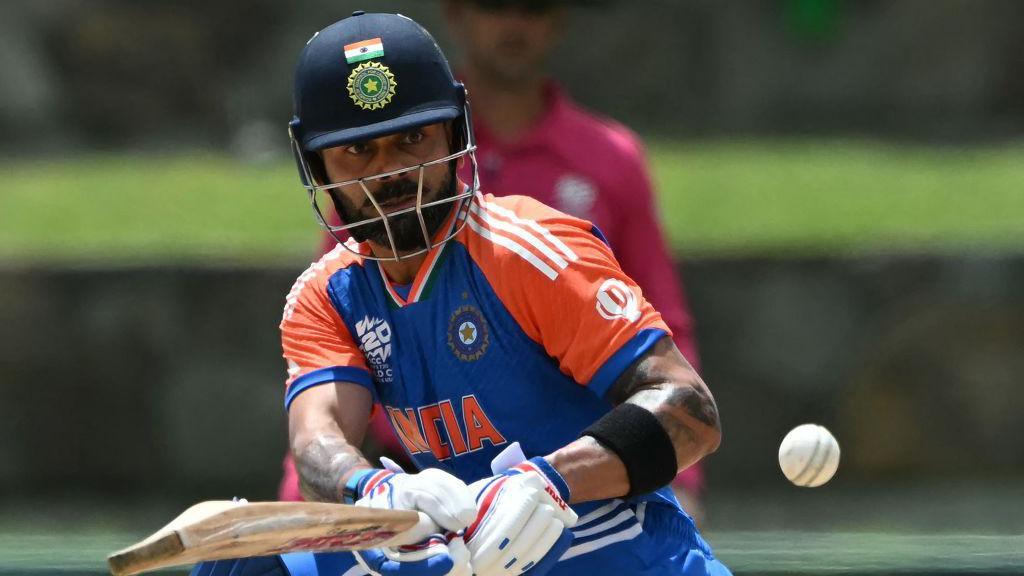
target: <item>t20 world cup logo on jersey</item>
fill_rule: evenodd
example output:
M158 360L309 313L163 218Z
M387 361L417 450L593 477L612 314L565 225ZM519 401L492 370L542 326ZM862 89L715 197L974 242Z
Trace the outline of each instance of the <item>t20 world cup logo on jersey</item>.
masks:
M366 316L363 320L356 323L356 332L360 342L359 347L370 366L374 378L380 383L391 383L393 379L393 371L387 361L392 351L392 331L387 322L379 318Z

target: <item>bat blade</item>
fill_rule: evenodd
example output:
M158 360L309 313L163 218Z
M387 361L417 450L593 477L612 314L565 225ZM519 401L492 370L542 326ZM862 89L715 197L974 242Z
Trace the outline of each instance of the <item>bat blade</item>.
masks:
M205 501L192 506L168 524L144 540L108 556L108 564L113 576L127 576L166 567L196 563L200 561L271 555L299 551L335 551L365 549L380 546L386 543L403 544L402 533L417 524L420 515L413 511L375 509L339 504L299 502L263 502Z

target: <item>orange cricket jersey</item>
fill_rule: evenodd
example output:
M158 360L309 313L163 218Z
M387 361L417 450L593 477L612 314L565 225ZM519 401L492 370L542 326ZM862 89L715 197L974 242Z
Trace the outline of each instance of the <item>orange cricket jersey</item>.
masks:
M600 234L589 222L560 213L528 197L476 195L451 216L443 233L462 226L453 239L430 252L411 286L392 286L376 261L365 259L340 245L302 274L288 296L281 327L284 351L289 367L286 405L312 386L341 381L364 385L383 409L412 460L421 468L441 467L468 481L490 475L489 461L510 441L519 441L527 456L544 455L574 440L582 430L612 408L604 396L621 372L670 331L633 281L624 274ZM350 247L357 251L366 249L350 240Z

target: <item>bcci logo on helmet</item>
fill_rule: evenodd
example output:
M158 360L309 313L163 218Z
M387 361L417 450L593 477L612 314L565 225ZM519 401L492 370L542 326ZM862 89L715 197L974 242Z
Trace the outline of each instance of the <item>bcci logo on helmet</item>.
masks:
M382 108L389 104L395 93L397 83L393 74L387 66L377 62L366 62L356 67L351 73L348 79L348 91L351 98L356 105L365 110L373 110Z
M630 322L637 320L640 316L636 294L625 283L617 279L607 279L600 287L597 294L596 308L600 315L607 320L614 320L618 318L623 318Z
M363 320L356 323L356 333L360 343L359 347L370 366L374 377L381 383L390 383L393 379L393 372L387 361L391 354L392 348L392 334L391 329L387 322L379 318L366 316Z

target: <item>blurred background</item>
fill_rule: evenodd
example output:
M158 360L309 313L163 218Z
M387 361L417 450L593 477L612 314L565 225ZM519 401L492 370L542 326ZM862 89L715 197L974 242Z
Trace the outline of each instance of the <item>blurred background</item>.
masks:
M690 297L706 379L720 403L725 442L707 462L707 530L720 555L740 573L1024 573L1024 46L1024 2L1013 0L664 0L575 10L550 71L578 101L633 128L644 137L658 192L662 221ZM289 155L286 132L294 61L311 33L359 8L406 13L433 31L444 49L454 51L435 2L426 1L126 0L3 0L0 17L0 574L103 573L103 555L156 528L195 500L236 496L273 499L286 439L278 323L286 291L315 255L319 234ZM825 424L844 448L838 477L821 489L795 489L779 473L775 452L784 433L803 421Z

